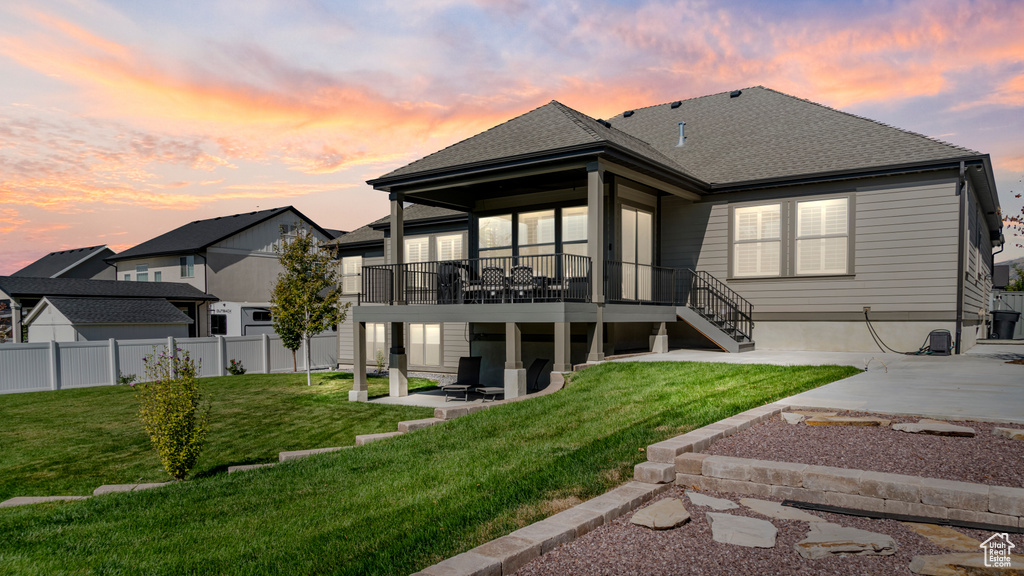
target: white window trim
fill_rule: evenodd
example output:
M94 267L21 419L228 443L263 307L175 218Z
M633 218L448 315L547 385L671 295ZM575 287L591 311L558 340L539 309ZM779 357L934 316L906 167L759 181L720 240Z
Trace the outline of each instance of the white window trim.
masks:
M405 328L408 344L407 350L410 366L429 368L436 368L444 366L444 322L418 322L416 323L406 323ZM418 364L412 362L411 347L412 349L412 328L413 324L425 326L432 325L438 326L438 364L430 364L426 363ZM426 361L426 334L424 329L424 340L421 351L424 361Z
M747 281L842 278L855 276L856 265L855 261L856 229L856 195L853 191L833 194L769 199L759 201L739 202L729 204L727 229L727 280L743 282ZM835 199L847 198L847 269L845 273L836 273L796 274L796 252L797 220L796 215L797 203L811 201ZM735 255L735 209L750 206L765 206L774 204L781 204L780 233L781 238L780 257L780 274L763 276L738 276L734 275Z

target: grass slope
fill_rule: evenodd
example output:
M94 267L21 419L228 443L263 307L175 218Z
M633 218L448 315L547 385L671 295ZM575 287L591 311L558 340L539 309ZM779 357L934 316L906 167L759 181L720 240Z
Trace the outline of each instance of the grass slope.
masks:
M598 494L629 478L646 445L759 405L857 373L849 367L785 367L687 363L616 363L597 366L580 373L564 391L534 400L500 406L421 431L358 448L241 474L212 476L148 492L109 495L84 501L0 510L0 570L23 574L408 574Z
M138 406L129 387L121 386L0 395L0 501L13 496L88 495L101 484L167 481L167 477L137 417ZM347 394L351 387L351 374L315 373L316 386L306 387L305 373L263 375L255 374L202 379L203 391L211 401L211 425L206 447L194 472L199 477L225 471L229 465L276 461L280 451L354 444L355 435L396 430L397 421L432 417L432 409L349 403ZM370 378L369 389L370 396L387 395L387 378ZM431 388L436 383L422 379L410 379L410 389Z

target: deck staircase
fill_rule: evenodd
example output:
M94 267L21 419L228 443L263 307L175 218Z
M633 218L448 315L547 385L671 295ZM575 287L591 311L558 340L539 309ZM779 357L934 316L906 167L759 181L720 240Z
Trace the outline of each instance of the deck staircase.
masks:
M752 304L707 272L684 269L678 277L676 307L677 317L688 324L724 351L735 353L753 351L755 346L753 339Z

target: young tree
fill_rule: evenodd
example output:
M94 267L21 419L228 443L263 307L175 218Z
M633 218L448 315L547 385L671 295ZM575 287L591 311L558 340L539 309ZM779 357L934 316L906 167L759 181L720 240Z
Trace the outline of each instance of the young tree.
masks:
M293 351L293 357L299 345L304 345L306 358L307 385L311 385L310 367L311 363L310 338L344 321L350 303L341 304L340 276L334 253L322 246L312 231L300 225L281 230L282 236L275 249L283 269L272 292L271 307L275 329L285 346Z

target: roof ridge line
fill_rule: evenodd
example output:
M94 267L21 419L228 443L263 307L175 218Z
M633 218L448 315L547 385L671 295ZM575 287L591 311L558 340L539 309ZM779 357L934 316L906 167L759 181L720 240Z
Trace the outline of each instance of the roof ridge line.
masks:
M603 140L592 127L588 126L577 117L569 113L570 110L576 113L592 119L591 117L564 104L556 100L552 100L551 103L555 104L556 106L568 119L581 128L590 135L595 142ZM593 120L597 123L596 119Z
M962 151L977 155L983 154L978 151L917 132L883 122L826 105L812 100L791 95L768 87L760 86L762 89L796 100L820 107L830 111L842 114L861 120L867 121L883 127L888 128Z

